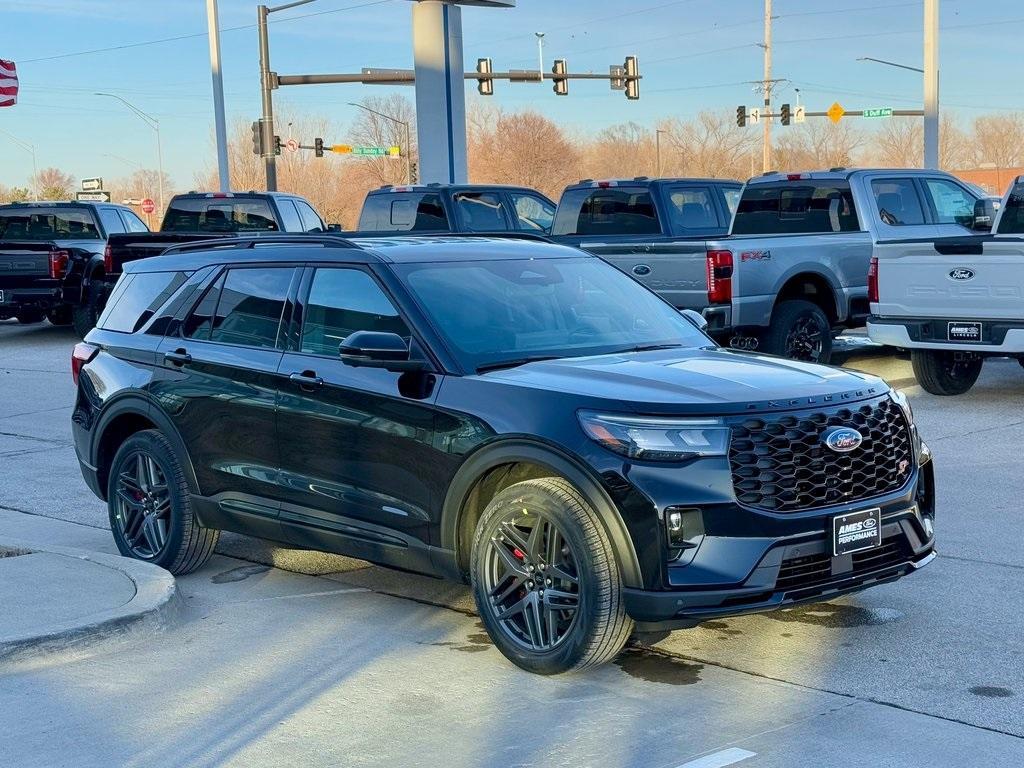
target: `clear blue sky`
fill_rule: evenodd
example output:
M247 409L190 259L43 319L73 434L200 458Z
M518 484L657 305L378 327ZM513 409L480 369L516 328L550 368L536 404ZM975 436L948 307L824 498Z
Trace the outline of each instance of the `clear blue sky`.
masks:
M204 0L0 0L0 58L15 59L23 87L17 107L0 110L0 129L35 144L40 167L53 164L79 177L127 175L134 166L110 155L155 168L153 132L116 101L92 96L95 90L117 93L161 120L166 168L178 186L187 187L212 156L212 107ZM573 82L567 99L537 85L497 83L493 104L514 108L530 106L576 130L589 131L630 120L650 126L665 116L691 117L703 109L733 110L737 104L758 101L747 82L761 77L763 0L519 0L516 10L464 9L466 68L480 56L492 56L496 69L536 67L535 31L546 32L546 58L567 57L572 71L601 71L633 52L641 58L642 101L630 102L601 83ZM775 75L790 79L781 99L795 103L795 86L810 109L824 109L836 99L849 108L890 105L911 108L920 104L921 80L917 73L855 61L862 55L921 65L922 0L775 0ZM323 0L271 17L272 67L280 73L353 72L363 67L411 67L409 0ZM967 120L980 113L1024 108L1016 58L1024 28L1024 8L1018 0L941 0L943 105ZM256 119L260 110L254 0L219 0L228 118ZM287 87L276 92L276 101L328 119L336 132L327 139L341 142L354 113L345 103L389 90L371 85ZM0 184L23 184L31 171L31 156L0 133ZM64 55L174 37L183 39L80 55ZM468 105L478 99L474 85L466 87Z

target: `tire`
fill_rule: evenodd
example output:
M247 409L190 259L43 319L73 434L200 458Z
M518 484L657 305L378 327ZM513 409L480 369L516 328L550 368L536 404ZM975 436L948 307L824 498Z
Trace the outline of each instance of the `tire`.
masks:
M498 493L483 512L474 537L471 561L471 577L474 596L481 619L495 645L510 661L529 672L548 675L594 667L613 659L623 648L635 626L625 612L622 582L613 547L594 510L573 486L561 478L553 477L520 482ZM530 574L544 574L544 582ZM529 532L538 531L536 542ZM501 610L513 612L504 618Z
M73 313L71 305L62 305L47 312L46 317L50 324L56 326L67 326L73 323Z
M44 315L41 311L35 310L25 310L16 313L15 317L19 323L25 325L34 324L42 322Z
M168 440L158 430L146 430L134 434L120 446L111 464L107 487L108 510L111 528L115 542L122 555L153 563L177 575L187 574L201 567L212 555L219 537L219 530L201 527L195 518L185 477L180 464ZM158 472L153 472L146 464L150 460Z
M831 358L832 344L831 324L822 309L811 302L803 300L787 300L778 304L773 311L770 327L764 336L760 349L770 354L797 360L827 364Z
M963 394L970 390L976 382L981 372L983 361L982 357L973 357L956 360L956 352L929 350L911 350L911 359L913 370L918 383L929 393L941 396L953 396Z
M101 310L97 286L91 285L82 303L74 306L72 313L72 323L75 332L81 339L96 326Z

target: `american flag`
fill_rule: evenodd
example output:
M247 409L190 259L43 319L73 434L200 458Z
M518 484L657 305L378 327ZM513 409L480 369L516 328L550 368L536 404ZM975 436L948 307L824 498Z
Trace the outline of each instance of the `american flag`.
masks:
M16 104L19 85L17 76L15 63L12 61L0 59L0 107L7 107Z

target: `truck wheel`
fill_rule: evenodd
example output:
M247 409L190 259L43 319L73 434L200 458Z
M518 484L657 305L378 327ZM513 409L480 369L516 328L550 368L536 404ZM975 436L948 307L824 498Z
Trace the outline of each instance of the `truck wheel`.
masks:
M41 322L44 316L42 312L35 310L26 310L16 313L15 317L20 324L35 324Z
M929 393L941 396L950 396L963 394L970 390L976 382L982 369L983 359L977 356L949 351L923 350L911 350L911 361L915 376L920 385Z
M72 306L66 305L62 305L47 312L46 317L50 324L56 326L66 326L71 324L73 320Z
M829 363L832 347L831 325L824 312L816 305L806 300L788 300L780 303L774 309L770 325L760 349L768 353L791 359L819 363Z
M88 293L83 302L73 308L73 326L75 332L81 339L96 326L100 313L99 298L98 291L95 286L90 286Z
M613 658L622 650L634 626L625 612L622 583L612 546L593 509L572 485L560 478L553 477L520 482L499 493L487 506L476 529L472 551L471 574L474 597L482 620L496 646L509 660L527 671L547 675L596 666Z

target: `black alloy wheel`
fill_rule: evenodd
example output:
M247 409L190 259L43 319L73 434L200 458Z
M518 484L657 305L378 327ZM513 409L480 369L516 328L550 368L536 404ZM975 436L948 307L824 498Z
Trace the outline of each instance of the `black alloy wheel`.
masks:
M760 348L767 353L799 361L827 364L831 358L832 346L832 329L828 318L819 306L809 301L793 299L784 301L777 305L773 312L770 326L765 334Z
M825 335L829 333L829 329L821 327L813 316L805 316L796 322L787 335L785 345L785 357L796 360L809 361L816 361L820 358Z
M575 626L580 605L579 580L575 554L558 525L546 516L523 509L509 514L501 520L487 547L485 558L484 587L496 619L508 637L528 651L539 652L549 651L563 642Z
M114 517L119 527L119 532L133 557L143 560L157 559L166 547L171 524L171 501L166 474L154 456L140 450L127 456L117 477Z

